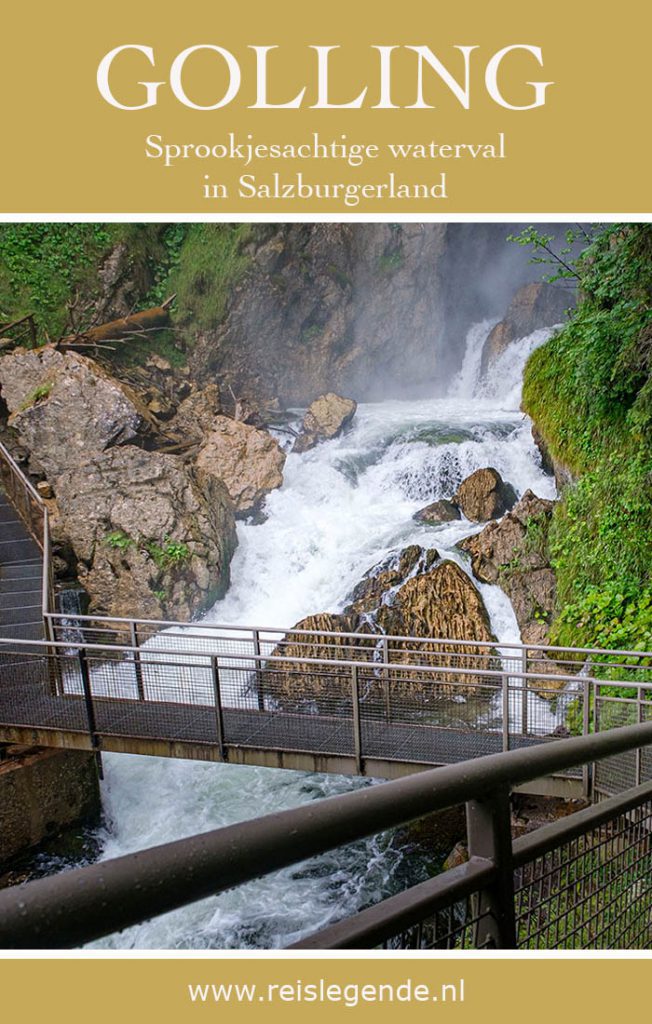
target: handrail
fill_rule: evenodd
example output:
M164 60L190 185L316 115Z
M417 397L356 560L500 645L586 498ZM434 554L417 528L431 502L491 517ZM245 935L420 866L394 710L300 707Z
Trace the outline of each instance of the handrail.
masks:
M470 801L476 802L533 779L652 744L652 721L599 734L556 741L544 745L485 756L262 817L28 883L0 893L0 948L49 948L79 945L303 860L386 829L403 825L425 815Z
M198 621L187 622L163 619L144 619L124 617L74 614L75 621L81 622L148 625L166 629L180 626L185 630L194 628L211 632L215 631L251 633L270 633L282 636L300 636L331 637L339 639L375 639L400 642L409 642L421 645L438 644L465 647L485 648L492 651L512 650L519 651L563 652L577 654L627 657L652 659L652 651L569 647L502 641L467 640L441 637L419 637L396 634L379 634L317 630L307 630L294 627L278 627L243 624L229 624ZM230 637L237 641L240 637Z
M46 510L45 503L34 487L20 468L4 444L0 441L0 455L9 466L13 474L19 481L22 487L28 491L35 501L42 509Z
M453 665L427 665L398 662L379 662L371 660L352 660L329 658L320 659L301 656L269 655L240 652L220 651L217 656L221 660L269 665L296 665L331 669L336 668L359 669L367 666L377 672L386 667L397 673L403 672L435 675L441 674L477 677L478 676L501 679L507 674L513 679L534 680L542 686L547 677L535 672L511 669L506 673L504 669L493 669L482 667L463 668ZM145 666L154 666L209 668L214 652L191 648L165 648L88 643L84 641L62 641L18 640L0 637L0 654L5 646L13 650L16 646L34 648L36 658L43 653L61 650L69 653L72 661L77 651L137 655ZM578 675L556 674L550 677L556 682L578 682ZM584 674L581 681L602 684L602 681ZM626 685L649 687L652 683L639 683L633 682ZM206 664L190 662L187 659L206 659ZM156 661L151 655L162 655L164 660ZM174 660L175 655L187 660L179 662ZM614 685L612 680L607 685Z
M8 467L12 476L27 494L40 511L42 518L42 532L40 537L35 537L31 520L25 524L41 549L42 560L41 612L44 622L46 637L51 638L51 626L49 617L53 610L53 596L51 550L51 539L49 517L49 510L44 500L28 479L4 444L0 441L0 458ZM15 507L20 516L20 507Z
M491 883L497 872L495 863L472 856L467 863L462 864L332 925L328 926L293 944L290 949L369 948L431 916L438 910ZM512 844L512 868L517 869L568 842L624 814L652 799L652 783L648 782L624 793L540 827L528 835L515 839Z

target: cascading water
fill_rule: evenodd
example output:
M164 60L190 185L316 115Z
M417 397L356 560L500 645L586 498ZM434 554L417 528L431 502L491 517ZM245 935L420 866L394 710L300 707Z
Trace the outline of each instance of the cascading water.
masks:
M486 380L479 380L482 348L493 322L486 321L470 329L463 364L445 399L389 402L359 406L351 431L302 455L288 454L283 487L268 497L264 524L241 524L229 592L205 618L212 623L288 627L309 613L341 610L353 586L377 561L414 542L465 565L455 543L479 528L463 520L432 527L417 524L412 515L427 502L451 495L470 472L491 465L522 494L529 487L541 497L554 497L554 482L543 473L527 419L519 410L522 371L528 355L551 334L541 330L514 344L494 363ZM382 836L317 859L131 929L102 943L117 947L276 947L393 892L425 872L425 865L394 837ZM370 784L359 779L109 754L105 758L104 799L109 825L103 837L104 858ZM510 602L498 587L479 585L497 637L503 644L520 639Z

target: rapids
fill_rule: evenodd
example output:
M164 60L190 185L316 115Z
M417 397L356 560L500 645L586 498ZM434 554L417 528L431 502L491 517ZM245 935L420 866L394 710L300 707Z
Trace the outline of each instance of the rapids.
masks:
M309 613L341 610L352 587L378 560L412 542L431 547L465 565L454 544L478 528L464 520L432 528L414 522L413 513L432 500L450 496L469 472L491 464L522 494L528 487L541 497L555 497L554 482L543 473L527 419L519 410L522 373L527 356L551 334L541 330L511 346L493 366L486 381L479 380L482 346L494 322L486 321L469 330L462 366L445 399L361 404L349 432L302 455L288 455L282 488L268 496L264 524L240 523L230 591L206 616L206 622L287 627ZM135 927L100 943L113 948L276 948L423 878L428 869L427 859L398 836L384 835L316 859ZM265 769L105 754L104 800L107 824L101 835L102 859L370 784L367 780ZM510 602L497 587L480 585L495 634L504 643L520 639Z

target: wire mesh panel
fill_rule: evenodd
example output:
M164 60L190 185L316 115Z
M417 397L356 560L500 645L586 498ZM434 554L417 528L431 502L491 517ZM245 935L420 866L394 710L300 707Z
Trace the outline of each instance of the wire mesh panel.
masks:
M45 647L38 645L28 647L17 642L0 649L0 723L6 726L61 730L77 732L88 732L88 719L82 698L61 699L61 681L68 669L68 663L59 656L49 655Z
M624 687L609 684L596 683L595 692L594 724L596 733L611 729L641 723L652 720L652 691L650 687L641 685ZM594 789L597 796L613 795L652 779L652 751L648 748L626 752L597 763L594 770Z
M484 926L489 923L490 915L480 910L480 894L473 894L443 908L407 929L384 941L380 948L388 950L457 950L491 948L490 940L484 937L489 930Z
M528 949L643 949L652 946L652 802L647 802L555 848L519 868L515 880L515 906L518 947Z

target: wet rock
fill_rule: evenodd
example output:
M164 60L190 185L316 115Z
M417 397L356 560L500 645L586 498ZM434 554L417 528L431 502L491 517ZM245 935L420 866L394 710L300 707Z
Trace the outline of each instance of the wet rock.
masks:
M87 460L112 448L130 443L144 443L156 432L157 427L145 405L131 388L112 377L95 361L72 352L62 353L50 346L35 350L20 349L0 359L0 387L10 415L8 422L23 446L29 450L31 467L40 469L52 482L60 473L84 466Z
M248 516L258 511L268 493L283 484L283 469L286 457L276 440L267 432L223 416L214 417L211 428L197 457L196 464L201 471L224 482L239 516Z
M195 471L176 457L129 446L110 450L88 459L83 474L76 469L58 475L56 485L59 514L55 522L56 540L72 545L76 556L79 583L89 593L91 612L116 616L151 618L171 617L186 620L210 606L228 587L230 562L236 543L233 507L224 485L213 475Z
M294 452L301 453L310 449L320 442L332 439L340 435L351 422L357 409L357 404L354 400L341 397L333 393L328 393L316 399L309 407L304 417L302 430L293 447Z
M495 639L491 629L489 617L481 595L464 571L454 562L446 560L439 562L426 571L411 577L396 591L393 602L380 605L375 621L381 632L401 636L491 642ZM409 644L405 644L405 651L409 650Z
M368 571L363 578L356 586L350 596L345 612L350 615L360 616L376 610L383 601L390 601L396 588L406 582L409 577L415 573L428 571L439 558L437 551L433 549L426 550L418 545L412 545L392 555Z
M473 522L486 522L500 517L517 503L517 495L512 485L504 481L496 469L489 467L478 469L463 481L453 498L453 503L457 505L466 518Z
M261 684L266 698L295 709L315 706L333 712L344 702L349 702L351 697L351 669L343 666L336 666L326 669L301 659L313 659L345 661L367 659L373 654L373 639L353 641L346 636L329 636L328 633L343 634L354 632L356 617L344 614L321 613L304 618L295 624L294 630L314 631L314 636L292 631L273 649L272 656L299 660L292 663L268 662L262 675Z
M446 499L442 499L432 503L416 512L413 517L416 521L431 525L437 525L446 522L458 520L461 518L460 508L455 503Z
M556 579L550 563L548 544L548 533L555 502L539 498L529 489L514 508L499 522L492 522L479 533L460 542L459 547L471 555L471 565L475 577L482 582L500 585L510 599L525 644L546 645L549 641L549 628L556 606ZM536 661L536 672L546 676L555 672L553 664L531 651L529 656Z
M387 561L369 572L354 591L353 600L342 615L317 615L301 621L295 628L362 634L354 638L320 636L310 641L290 634L275 648L274 655L365 661L357 676L369 703L384 701L388 687L393 699L406 701L413 709L434 700L478 692L477 687L495 686L495 677L484 674L498 665L491 645L496 642L482 597L465 572L455 562L437 560L437 553L414 546L400 553L390 565ZM345 667L335 667L329 672L301 662L287 669L270 669L266 685L285 706L295 707L313 702L326 711L330 699L335 705L351 700L351 671ZM388 649L390 667L380 673L373 655L378 644ZM436 667L437 672L405 671L400 665ZM460 676L449 671L453 668L475 669L472 675ZM393 637L415 637L426 641L415 649L414 642ZM445 641L472 641L462 650ZM400 581L400 565L407 574Z
M563 321L567 309L574 304L574 294L559 284L549 284L542 281L523 285L515 294L504 319L494 326L488 337L483 348L481 363L481 375L485 374L493 362L514 342L531 334L536 330L542 328L549 328Z

